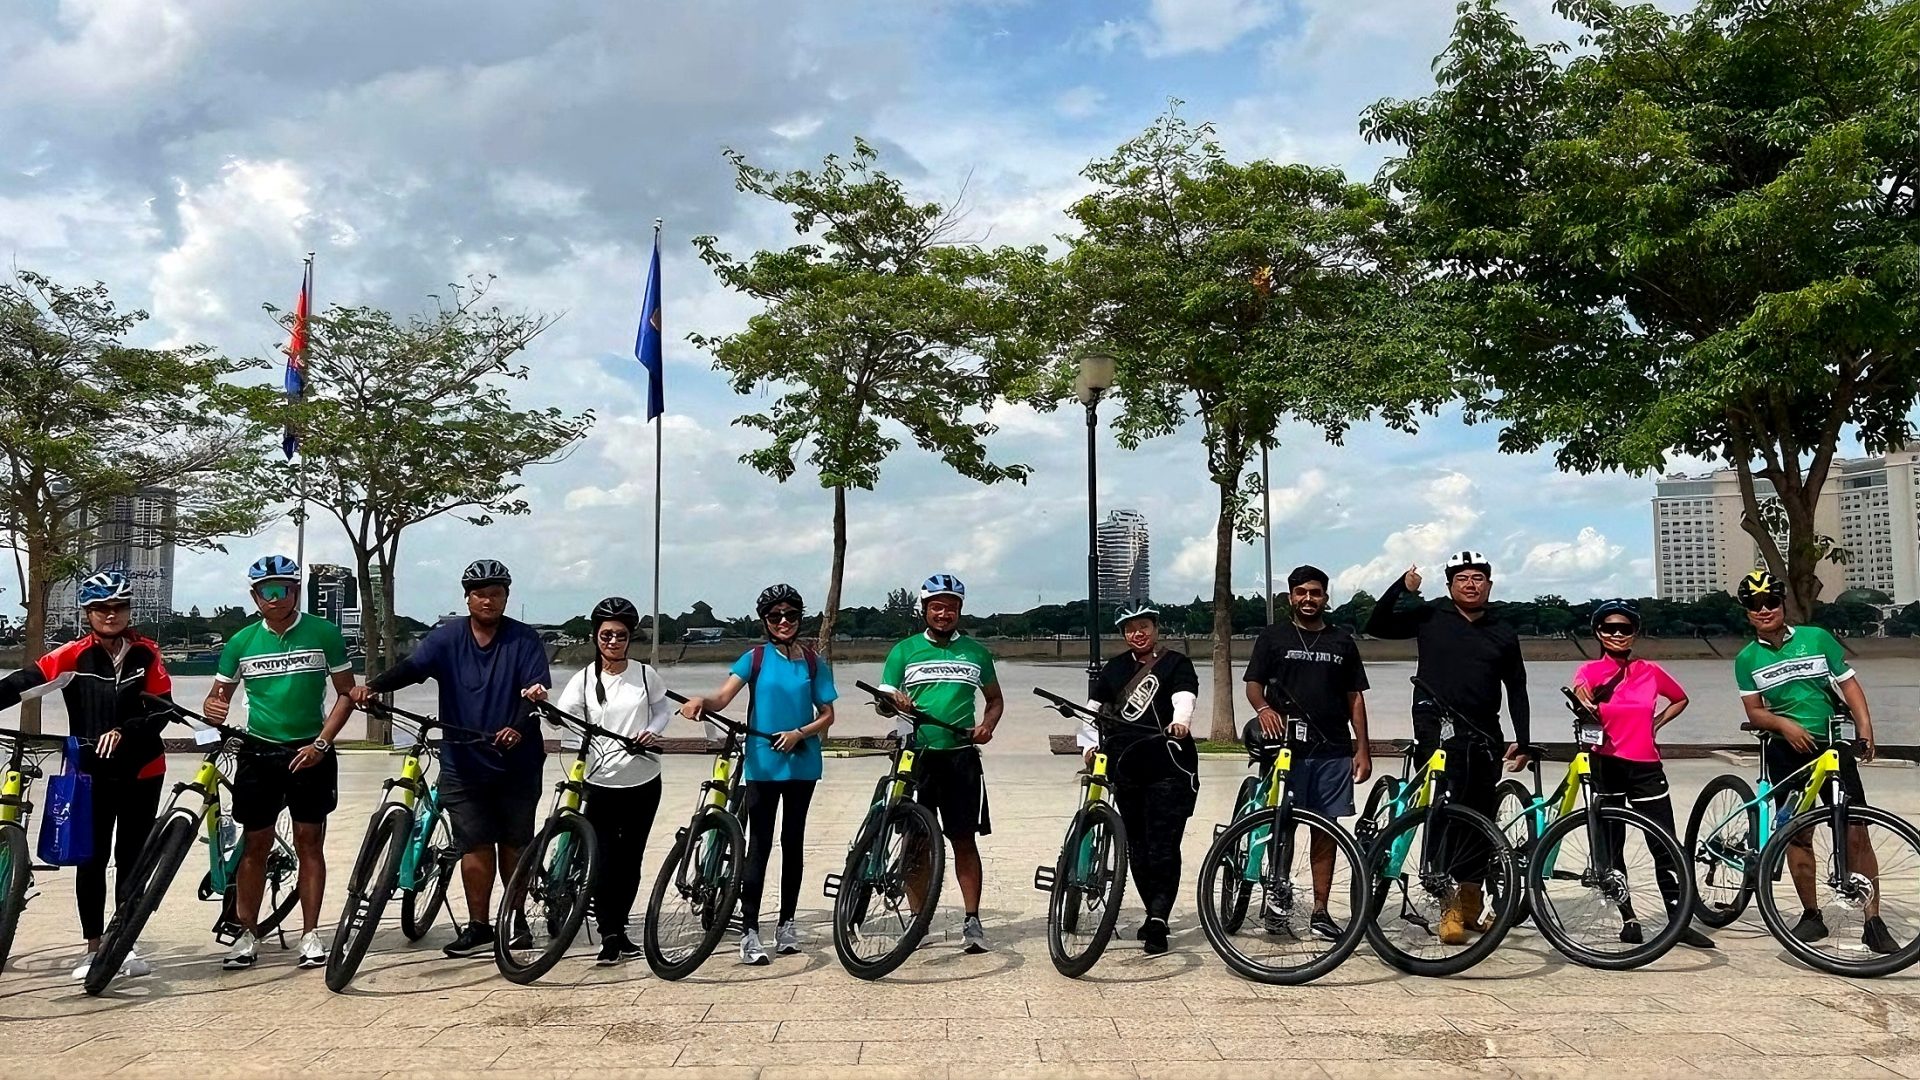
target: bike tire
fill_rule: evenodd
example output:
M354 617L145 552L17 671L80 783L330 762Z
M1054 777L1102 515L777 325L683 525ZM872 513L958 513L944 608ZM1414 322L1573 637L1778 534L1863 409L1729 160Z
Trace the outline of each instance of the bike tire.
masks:
M549 819L531 846L520 858L503 891L494 949L496 964L504 978L519 985L531 984L552 969L567 953L586 918L600 870L595 830L582 814L567 812ZM537 949L517 950L511 946L515 925L541 926L548 936ZM517 953L531 951L530 958ZM555 851L564 842L564 851Z
M1228 934L1237 933L1244 920L1247 911L1249 891L1243 876L1236 874L1223 874L1219 882L1219 894L1215 901ZM1248 807L1259 787L1259 778L1250 776L1242 780L1233 804L1234 810L1230 825L1250 813ZM1242 870L1247 853L1243 851L1241 857Z
M1395 802L1399 797L1403 784L1401 778L1391 775L1382 775L1376 779L1370 788L1360 816L1356 819L1353 833L1364 854L1370 852L1373 842L1393 822ZM1367 910L1371 913L1371 905L1383 902L1388 888L1385 882L1377 882L1370 891ZM1237 932L1238 926L1233 926L1230 931Z
M197 838L200 822L198 813L177 807L167 815L142 853L135 870L135 884L126 901L118 906L104 933L101 947L84 982L85 992L91 996L100 996L117 975L148 921L161 903Z
M682 979L693 973L708 959L723 937L737 902L744 859L744 838L740 825L731 813L711 807L697 815L677 837L656 878L644 919L642 947L649 967L658 978L671 981ZM662 909L670 893L687 894L686 881L698 881L692 910L697 917L702 931L685 952L670 954L662 939ZM707 856L716 864L703 871L689 865L697 854L716 849L720 854ZM706 837L709 846L702 848L697 842Z
M1727 773L1711 780L1696 799L1688 820L1683 844L1696 898L1695 919L1713 929L1729 926L1741 916L1753 898L1755 880L1753 871L1760 853L1756 840L1759 835L1761 807L1754 805L1755 791L1743 777ZM1717 823L1704 820L1717 796L1730 792L1737 796L1737 805L1745 804L1745 811L1738 820L1745 820L1745 833L1737 838L1728 838L1724 829L1714 836L1701 836L1702 828L1712 829ZM1720 878L1737 872L1741 881L1733 888L1733 896L1723 903L1715 900L1727 887ZM1740 853L1745 865L1736 869L1718 851L1730 850L1730 844Z
M289 811L283 810L276 822L273 848L268 857L266 886L256 936L262 939L280 927L299 905L300 899L298 887L299 876L298 855L292 836L293 824Z
M937 908L945 870L945 843L932 812L917 802L901 801L889 805L873 822L873 827L862 830L849 850L833 912L833 937L836 954L847 972L863 980L878 980L898 968L915 950L929 928ZM859 930L872 914L869 893L861 867L876 845L886 841L894 832L919 834L927 865L911 870L902 869L893 859L882 873L888 879L898 878L903 889L905 877L916 872L925 872L926 890L918 908L904 925L892 948L880 956L870 959L855 952ZM910 840L902 844L903 855Z
M0 971L4 971L19 922L24 908L32 871L31 857L24 827L15 822L0 823Z
M1538 815L1524 812L1533 804L1534 797L1530 789L1518 779L1506 778L1497 785L1495 822L1500 825L1516 855L1524 860L1528 857L1540 838L1541 832ZM1523 924L1530 916L1530 896L1523 890L1517 900L1520 906L1515 919L1516 925Z
M426 839L416 860L416 880L413 887L403 890L401 900L401 929L409 942L417 942L429 932L446 900L461 856L454 849L450 823L444 808L435 808L428 823Z
M1920 961L1920 933L1914 933L1912 917L1902 920L1901 928L1913 938L1893 953L1856 961L1837 958L1792 935L1787 912L1782 912L1771 888L1759 889L1759 911L1769 931L1790 955L1819 970L1844 977L1873 978L1897 973ZM1791 881L1785 862L1786 853L1794 838L1810 830L1831 829L1832 816L1840 812L1839 806L1825 806L1795 816L1773 835L1760 856L1755 881ZM1850 823L1869 824L1886 829L1906 843L1911 850L1920 854L1920 831L1902 817L1878 807L1852 803L1845 808ZM1876 890L1884 889L1887 867L1882 863ZM1910 907L1914 898L1910 896L1903 901Z
M1049 898L1047 928L1050 957L1058 972L1071 978L1079 978L1095 965L1111 940L1125 892L1129 856L1128 839L1122 818L1109 802L1094 802L1085 807L1071 822L1056 863L1054 886ZM1075 885L1078 850L1092 833L1096 854L1093 862L1108 877L1093 884L1093 890L1082 890ZM1086 912L1085 898L1094 890L1098 891L1101 908L1083 951L1074 954L1066 938ZM1111 866L1107 866L1103 853L1111 851Z
M1298 985L1316 980L1337 968L1354 952L1365 933L1369 900L1363 853L1350 834L1331 819L1308 811L1283 806L1242 816L1216 838L1201 862L1199 893L1199 919L1210 946L1235 973L1250 980L1273 985ZM1328 949L1301 963L1286 965L1265 962L1245 952L1236 942L1252 888L1244 883L1239 891L1240 919L1229 921L1214 900L1225 891L1209 884L1210 876L1243 876L1254 832L1267 827L1269 839L1291 831L1302 824L1333 839L1349 868L1347 924Z
M1613 823L1624 829L1639 830L1650 852L1666 855L1672 867L1686 867L1685 853L1677 841L1649 816L1625 807L1608 805L1585 808L1565 815L1548 828L1536 844L1527 867L1526 886L1536 927L1561 954L1585 966L1605 970L1633 970L1655 961L1671 950L1689 924L1694 902L1690 877L1682 876L1678 910L1686 915L1677 916L1671 910L1661 931L1630 950L1606 951L1590 948L1578 940L1561 916L1561 908L1548 893L1546 868L1551 861L1559 873L1562 865L1548 856L1555 854L1568 836L1576 831L1588 830L1590 815L1597 814L1602 825ZM1583 871L1583 881L1590 879L1591 868Z
M387 803L371 820L348 880L345 900L329 952L325 978L326 986L335 993L346 991L370 947L387 905L395 891L401 862L413 821L412 811L399 803Z
M1458 803L1448 802L1438 806L1420 807L1396 818L1374 841L1367 853L1365 866L1368 877L1379 882L1370 898L1365 934L1371 947L1385 962L1407 973L1422 976L1444 976L1464 973L1492 953L1510 930L1517 911L1517 896L1521 887L1516 860L1502 830L1482 814ZM1434 823L1436 828L1459 829L1472 833L1488 848L1485 898L1493 913L1493 925L1459 952L1443 957L1417 957L1396 945L1380 924L1394 882L1380 879L1394 842L1424 826L1437 815L1445 815L1445 820ZM1444 892L1436 894L1420 874L1422 899L1444 899ZM1444 888L1444 879L1453 875L1434 872L1435 882ZM1418 861L1424 853L1410 850L1405 858ZM1405 889L1405 864L1399 879Z

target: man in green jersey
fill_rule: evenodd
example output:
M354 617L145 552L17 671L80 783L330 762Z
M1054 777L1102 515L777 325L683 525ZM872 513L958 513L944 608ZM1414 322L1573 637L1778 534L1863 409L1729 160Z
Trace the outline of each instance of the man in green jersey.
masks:
M1830 745L1839 752L1841 782L1849 803L1866 802L1852 744L1835 740L1836 690L1855 723L1863 748L1859 760L1872 761L1874 741L1867 701L1837 639L1818 626L1787 626L1784 614L1784 588L1766 569L1756 569L1740 582L1737 592L1757 637L1735 657L1735 675L1748 722L1774 735L1763 743L1769 777L1777 784L1811 763ZM1816 869L1810 834L1804 834L1787 852L1787 865L1804 912L1791 933L1810 944L1830 935L1816 891ZM1880 915L1877 888L1863 910L1862 942L1873 952L1888 954L1899 949ZM1847 859L1852 869L1877 882L1878 868L1873 845L1863 825L1849 828ZM1777 802L1783 805L1796 785L1778 787Z
M978 746L989 742L1005 708L991 653L977 641L957 631L965 594L964 583L950 574L934 574L920 587L925 631L894 645L884 664L881 688L894 694L896 704L941 722L920 727L915 771L920 777L918 800L938 816L953 853L954 870L966 908L961 939L968 953L987 952L988 946L979 915L983 871L976 838L992 831ZM985 696L985 710L976 723L976 694Z
M277 819L283 808L289 812L299 864L298 889L304 919L297 964L303 968L325 966L328 951L316 931L325 884L324 829L326 817L337 805L337 760L331 745L352 710L353 677L342 634L332 622L299 612L300 568L293 560L275 554L256 561L249 571L251 594L262 618L241 628L224 646L203 712L214 723L226 723L235 689L244 684L249 734L268 741L299 747L287 756L240 754L233 782L232 815L244 832L244 848L236 884L235 915L241 931L222 964L228 971L250 968L257 960L257 925ZM323 708L329 682L336 694L330 711Z

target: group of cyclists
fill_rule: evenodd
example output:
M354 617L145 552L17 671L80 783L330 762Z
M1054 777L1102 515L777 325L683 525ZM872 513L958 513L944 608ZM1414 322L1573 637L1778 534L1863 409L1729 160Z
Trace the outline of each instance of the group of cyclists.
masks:
M443 953L455 959L492 952L497 935L527 935L526 926L495 925L490 900L534 837L545 753L537 716L544 702L622 738L592 747L587 805L602 865L591 895L603 966L643 955L627 932L662 788L656 746L675 713L697 722L748 693L744 766L747 851L739 896L741 964L770 964L761 910L774 843L783 850L773 954L790 956L804 948L797 922L808 818L838 697L831 664L800 639L804 598L786 583L765 588L755 605L766 639L741 653L718 688L676 709L660 674L628 654L641 617L631 601L609 596L591 610L594 659L555 694L546 649L533 629L505 614L513 576L502 562L481 558L460 575L468 614L435 627L406 658L362 684L355 680L338 627L300 609L301 567L275 554L249 567L248 589L260 616L226 642L201 713L216 726L229 722L236 693L245 694L248 732L289 752L241 758L230 812L244 836L234 909L239 932L222 965L241 970L257 963L265 867L283 811L292 821L302 922L295 963L324 967L329 951L317 928L327 875L322 840L339 795L336 739L354 709L400 688L434 680L442 725L471 735L442 745L439 796L450 820L469 917ZM94 854L77 869L76 894L86 952L73 974L85 979L101 943L109 860L117 867L121 901L159 804L165 769L161 732L173 689L156 645L129 625L132 586L119 572L101 571L78 586L88 633L0 681L0 708L62 675L69 725L83 748L76 766L92 778ZM1384 591L1363 628L1370 636L1418 642L1413 728L1418 755L1446 747L1452 798L1493 818L1501 775L1529 765L1531 712L1518 634L1489 607L1494 567L1479 552L1461 551L1445 560L1446 602L1411 604L1424 580L1412 567ZM1187 826L1196 804L1200 772L1192 725L1200 683L1192 661L1160 640L1157 611L1134 602L1115 619L1126 646L1098 672L1077 738L1090 766L1097 751L1114 764L1118 805L1132 849L1131 874L1144 914L1136 935L1150 955L1167 951ZM979 839L993 831L980 748L991 742L1006 706L990 651L959 629L967 589L944 572L921 584L924 628L889 651L878 688L896 709L933 720L916 732L916 798L937 817L963 898L962 949L988 952ZM1244 674L1250 747L1297 732L1290 782L1295 805L1333 820L1354 815L1356 787L1372 775L1366 699L1369 682L1353 633L1327 623L1329 575L1309 565L1288 575L1288 619L1261 631ZM1860 761L1873 758L1869 705L1837 641L1819 627L1786 625L1781 582L1757 569L1737 587L1756 638L1738 654L1734 673L1749 723L1771 734L1766 752L1777 776L1804 766L1829 745L1829 726L1843 706L1857 728ZM1592 771L1595 797L1629 806L1673 833L1674 817L1657 736L1688 704L1688 694L1661 665L1634 655L1641 615L1630 600L1607 600L1594 609L1591 626L1604 654L1575 671L1570 692L1605 728ZM1483 867L1465 867L1434 932L1442 943L1463 944L1488 931ZM1344 933L1328 903L1335 852L1314 838L1310 933L1332 939ZM1825 937L1809 854L1787 862L1806 909L1792 933L1806 942ZM1680 881L1691 869L1664 860L1655 871L1672 920L1689 922ZM1883 954L1896 948L1878 914L1864 921L1864 947ZM1854 753L1841 749L1848 798L1865 801ZM1680 941L1711 950L1713 939L1689 924ZM149 962L130 953L120 974L146 974ZM1854 855L1855 869L1873 873L1871 850ZM1631 918L1619 930L1623 942L1641 932Z

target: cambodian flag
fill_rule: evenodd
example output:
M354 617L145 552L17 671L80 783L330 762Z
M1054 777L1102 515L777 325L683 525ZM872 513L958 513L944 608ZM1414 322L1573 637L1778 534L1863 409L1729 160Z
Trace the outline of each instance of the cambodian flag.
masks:
M288 404L295 404L303 399L306 384L304 367L308 341L308 329L312 283L312 261L309 256L304 269L303 281L296 305L287 352L287 359L283 385ZM289 423L285 428L283 439L283 452L289 461L299 448L299 436L293 424Z

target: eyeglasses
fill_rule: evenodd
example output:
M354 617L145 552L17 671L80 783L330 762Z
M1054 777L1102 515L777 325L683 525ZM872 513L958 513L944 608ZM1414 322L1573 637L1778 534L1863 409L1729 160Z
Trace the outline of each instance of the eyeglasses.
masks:
M1746 602L1745 606L1749 612L1755 612L1770 611L1784 606L1784 600L1780 596L1769 594L1763 594Z
M1490 580L1486 575L1477 573L1458 573L1450 580L1455 583L1476 584L1485 584Z
M124 615L130 611L130 603L114 603L112 604L97 604L87 606L86 610L91 613L110 617Z
M1635 632L1635 628L1629 623L1604 623L1597 628L1597 633L1604 636L1632 636Z
M292 586L285 583L268 583L257 586L253 591L260 599L271 602L283 600L291 594Z
M599 642L614 643L630 640L630 634L625 631L604 631L597 634Z
M764 617L768 623L798 623L801 619L801 613L790 609L776 609L771 611Z

